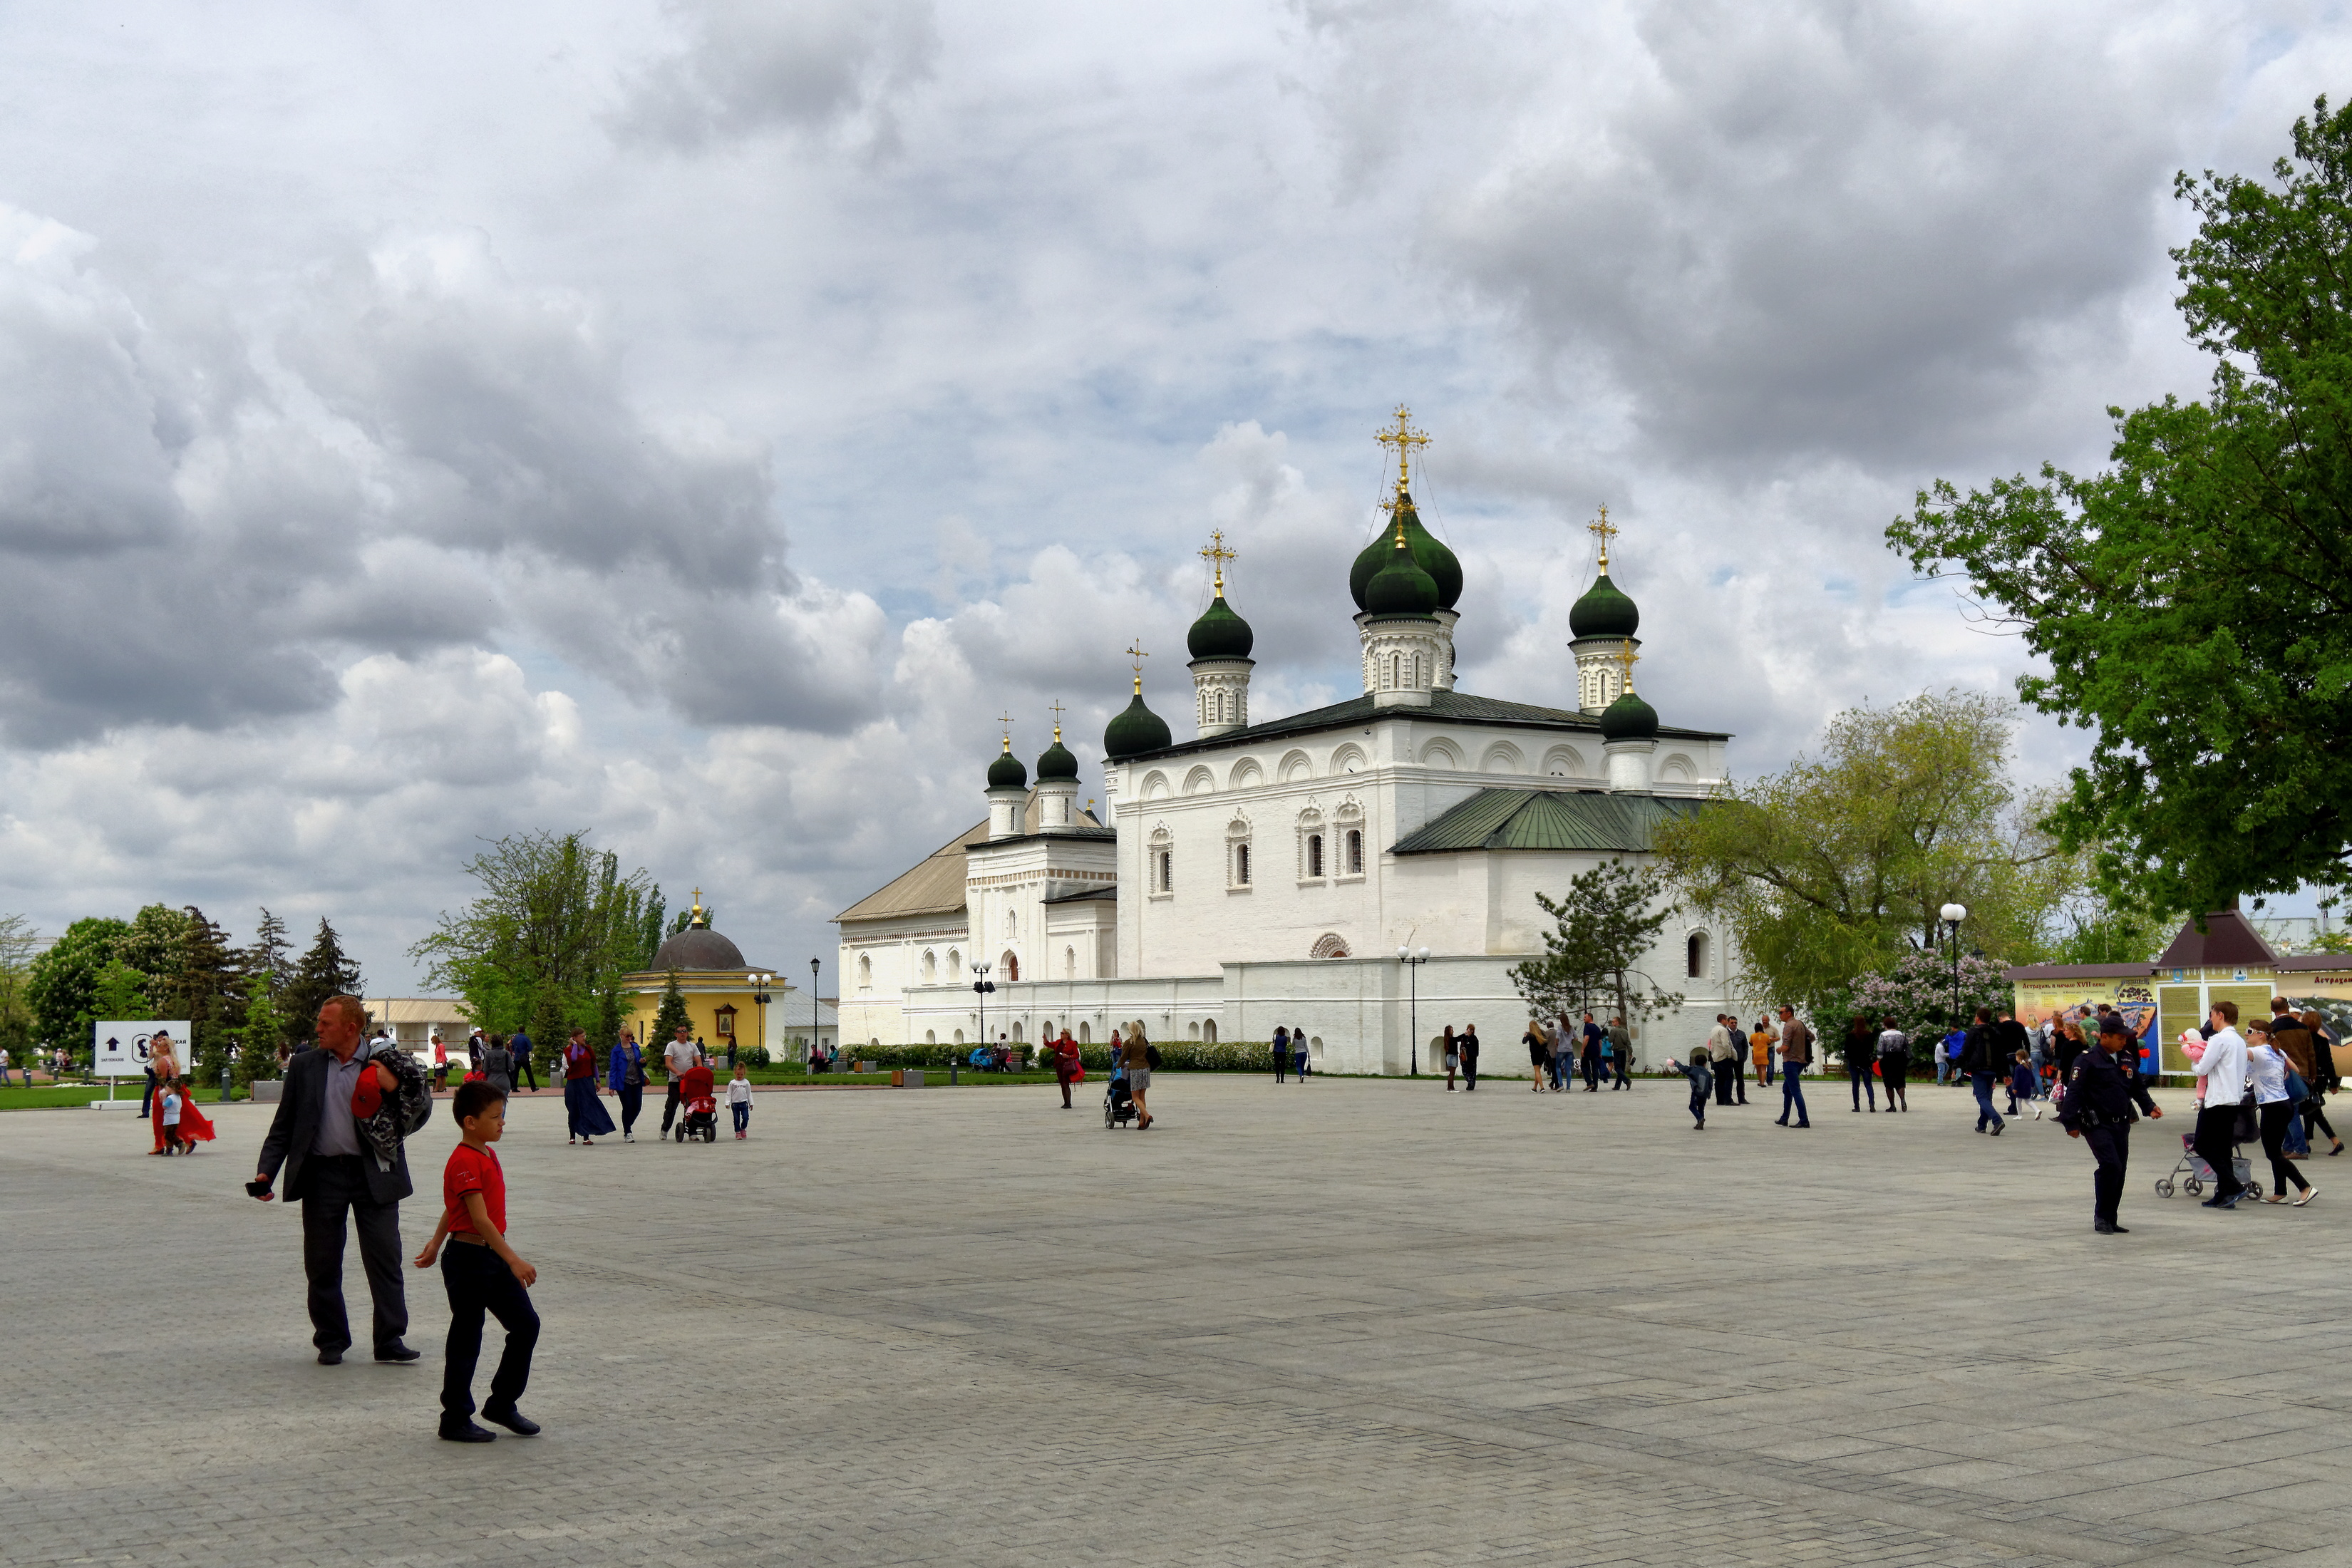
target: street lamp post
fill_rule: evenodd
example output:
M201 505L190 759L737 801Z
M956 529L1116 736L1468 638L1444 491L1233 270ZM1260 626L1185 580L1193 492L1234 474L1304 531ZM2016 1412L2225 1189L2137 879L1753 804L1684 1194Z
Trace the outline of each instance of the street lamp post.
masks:
M811 990L812 1008L812 1031L809 1046L810 1053L814 1053L820 1039L820 1022L819 1016L820 1005L817 994L821 959L813 957L811 961L812 979Z
M1410 1075L1418 1078L1417 968L1430 960L1431 950L1425 946L1415 950L1401 945L1397 951L1397 957L1408 969L1410 990L1409 1035Z
M1959 952L1958 934L1958 926L1967 917L1969 912L1964 905L1949 901L1942 906L1938 913L1946 927L1951 952L1952 1011L1955 1027L1961 1026L1958 963Z
M976 976L972 988L979 998L978 1028L981 1045L985 1047L988 1044L985 1029L985 996L995 990L993 984L987 978L992 969L992 965L985 963L976 963L970 965L971 972ZM951 1064L951 1084L955 1081L954 1068Z
M756 1038L760 1048L765 1053L764 1007L770 998L767 989L775 977L771 973L754 973L749 976L753 998L755 1002Z

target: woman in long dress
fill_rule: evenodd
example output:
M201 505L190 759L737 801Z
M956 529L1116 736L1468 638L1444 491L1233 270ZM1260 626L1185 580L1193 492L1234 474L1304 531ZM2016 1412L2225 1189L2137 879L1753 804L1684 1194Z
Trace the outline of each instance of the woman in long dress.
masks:
M181 1119L175 1131L191 1153L196 1142L210 1142L215 1138L215 1126L194 1107L192 1093L184 1080L173 1045L166 1035L161 1037L151 1056L151 1069L157 1075L156 1107L152 1116L152 1154L162 1155L168 1152L161 1100L164 1093L177 1091L182 1100Z
M570 1138L583 1146L593 1146L593 1136L613 1134L616 1129L601 1104L595 1054L586 1043L583 1031L572 1030L562 1055Z

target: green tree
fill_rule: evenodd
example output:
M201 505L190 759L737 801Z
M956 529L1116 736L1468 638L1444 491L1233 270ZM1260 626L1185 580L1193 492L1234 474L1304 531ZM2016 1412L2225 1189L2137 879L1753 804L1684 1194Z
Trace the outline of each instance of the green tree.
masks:
M110 956L117 957L155 982L171 974L179 964L190 919L184 910L157 903L142 907L116 940ZM151 992L151 1001L162 1000Z
M90 999L90 1020L145 1021L154 1018L154 1009L148 992L148 977L121 959L110 959L96 977Z
M1921 573L1961 574L2048 668L2019 681L2026 702L2096 733L2097 742L2049 820L2069 847L2092 850L2099 883L2144 910L2217 910L2242 892L2352 885L2352 775L2336 756L2352 719L2352 110L2329 113L2325 98L2292 131L2292 157L2277 161L2271 184L2233 175L2178 176L2175 193L2201 220L2195 238L2171 254L2182 289L2176 300L2193 342L2213 358L2209 400L2108 409L2116 431L2106 470L2082 479L2048 465L1966 494L1938 479L1887 536Z
M36 1039L37 1015L29 995L31 961L38 941L37 932L26 916L0 916L0 1047L9 1050L12 1061L24 1062Z
M38 1038L52 1046L65 1045L76 1058L87 1064L92 1043L89 1026L102 1015L95 1005L95 989L100 973L113 957L116 940L131 930L127 921L105 917L88 917L73 921L58 942L31 961L26 995L33 1010ZM145 1016L143 997L136 1016Z
M280 1051L292 1046L288 1031L292 1022L282 992L291 980L290 949L284 922L265 906L260 909L254 942L237 955L246 1009L237 1038L240 1048L236 1079L243 1085L277 1077Z
M192 1033L190 1071L202 1081L215 1084L228 1059L228 1047L244 1019L243 977L226 932L192 904L183 910L178 944L166 955L169 967L154 976L149 989L158 1005L188 1021Z
M1545 955L1516 965L1509 973L1515 987L1533 1010L1546 1016L1581 1011L1601 996L1613 1003L1613 1012L1631 1026L1643 1016L1680 1007L1682 996L1665 991L1639 966L1654 946L1658 933L1675 912L1662 873L1652 867L1635 868L1615 858L1571 879L1566 898L1556 901L1539 891L1536 900L1556 924L1543 934Z
M590 847L586 833L538 833L501 837L466 866L482 890L461 912L441 914L435 931L410 950L426 967L426 983L464 995L475 1020L499 1033L528 1029L537 1052L560 1050L570 1026L599 1029L607 1013L617 1020L621 978L650 963L650 941L661 926L660 895L642 868L623 876L614 855Z
M652 1029L651 1038L645 1043L649 1055L658 1054L675 1037L675 1030L679 1027L692 1028L691 1020L682 994L677 971L669 971Z
M359 966L344 953L335 929L322 916L313 943L295 967L292 977L280 992L280 1002L289 1030L295 1039L312 1037L320 1008L328 998L338 994L363 995L363 982Z
M1662 863L1690 905L1725 922L1741 956L1746 999L1756 1005L1829 1005L1858 974L1893 965L1906 952L1940 941L1939 908L1956 900L1970 909L1968 941L2012 963L2041 957L2048 921L2080 869L2037 825L2043 804L2020 795L2009 777L2011 707L1990 694L1957 690L1922 695L1892 707L1849 709L1830 722L1819 752L1751 784L1727 784L1705 812L1661 825L1654 840Z

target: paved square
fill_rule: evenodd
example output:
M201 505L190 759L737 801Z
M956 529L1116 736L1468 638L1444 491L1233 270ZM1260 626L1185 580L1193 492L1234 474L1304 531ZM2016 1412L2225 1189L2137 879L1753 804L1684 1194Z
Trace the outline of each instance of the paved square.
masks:
M0 1562L172 1563L1538 1563L2210 1564L2352 1562L2352 1428L2336 1373L2352 1227L2352 1159L2307 1161L2319 1202L2221 1215L2151 1192L2185 1115L2140 1129L2121 1238L2091 1235L2089 1158L2046 1122L1976 1137L1965 1094L1916 1087L1910 1116L1849 1114L1841 1085L1813 1084L1814 1129L1780 1131L1759 1102L1691 1133L1678 1085L1540 1098L1514 1079L1449 1096L1439 1084L1164 1075L1154 1089L1160 1128L1108 1133L1093 1101L1065 1114L1051 1089L763 1094L746 1144L565 1147L560 1102L519 1105L505 1144L516 1242L539 1267L545 1331L527 1409L547 1434L470 1449L432 1436L445 1306L436 1278L409 1271L417 1368L310 1363L294 1214L243 1196L268 1109L228 1110L220 1142L190 1161L144 1158L141 1127L117 1112L0 1116L6 1334L0 1363ZM444 1111L410 1149L421 1185L432 1186L454 1134ZM431 1227L430 1201L404 1210L412 1253Z

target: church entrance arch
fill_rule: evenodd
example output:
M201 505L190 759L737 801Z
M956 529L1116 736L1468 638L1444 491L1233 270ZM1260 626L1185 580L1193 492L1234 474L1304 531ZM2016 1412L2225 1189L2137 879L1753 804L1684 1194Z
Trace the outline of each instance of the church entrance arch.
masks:
M1326 933L1317 940L1311 951L1311 957L1318 959L1346 959L1351 956L1346 940L1336 933Z
M1006 983L1019 982L1019 959L1009 950L1001 954L998 970Z

